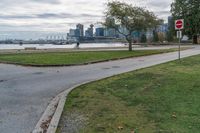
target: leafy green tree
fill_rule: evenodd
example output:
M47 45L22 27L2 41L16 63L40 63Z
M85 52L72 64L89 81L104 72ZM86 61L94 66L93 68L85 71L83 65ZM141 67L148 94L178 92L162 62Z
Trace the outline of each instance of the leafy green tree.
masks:
M200 1L198 0L176 0L172 3L171 7L172 17L173 15L174 19L184 19L185 21L185 26L184 33L190 37L191 39L193 36L193 43L197 43L197 36L200 32Z
M133 39L132 33L135 31L145 31L149 28L152 28L159 24L159 22L157 18L154 14L155 13L150 12L147 10L140 7L136 7L130 4L118 1L114 1L112 2L108 2L107 6L107 10L105 12L105 22L103 23L106 27L115 29L117 31L121 34L124 35L129 44L129 51L132 51L132 47ZM120 27L125 29L127 30L120 30L119 26Z

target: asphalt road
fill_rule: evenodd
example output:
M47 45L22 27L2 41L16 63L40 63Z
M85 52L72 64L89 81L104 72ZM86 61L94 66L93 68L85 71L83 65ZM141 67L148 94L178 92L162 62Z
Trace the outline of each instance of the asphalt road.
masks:
M46 108L51 99L61 92L70 87L76 84L91 80L108 77L114 75L138 69L147 67L177 59L177 52L172 53L167 53L158 55L154 55L145 57L139 57L135 58L109 62L94 64L83 66L66 67L48 68L43 68L25 67L12 65L0 64L0 133L30 133L33 129L39 120ZM200 54L200 47L196 47L195 49L187 50L182 52L182 57L187 57L193 55Z

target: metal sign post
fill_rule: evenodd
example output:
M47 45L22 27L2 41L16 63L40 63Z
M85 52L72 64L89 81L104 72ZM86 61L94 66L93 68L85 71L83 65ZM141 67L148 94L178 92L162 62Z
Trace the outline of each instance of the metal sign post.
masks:
M184 29L184 20L182 19L178 19L180 20L176 20L175 23L175 29L178 30L177 33L177 37L179 40L179 44L178 48L179 46L178 50L179 48L178 53L178 58L180 61L181 57L181 45L180 47L181 43L182 33L181 29Z
M183 31L179 30L179 60L181 60L181 54L180 56L181 49L181 45L180 47L181 44L182 32Z

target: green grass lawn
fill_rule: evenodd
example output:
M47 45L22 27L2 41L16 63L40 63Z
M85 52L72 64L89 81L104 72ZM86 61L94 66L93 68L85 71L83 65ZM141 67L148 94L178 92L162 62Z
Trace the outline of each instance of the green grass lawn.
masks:
M154 133L200 133L200 60L200 56L194 56L182 60L182 62L176 61L148 68L119 75L81 86L72 91L68 97L57 133L77 130L81 133L134 133Z
M67 65L80 64L93 62L109 60L114 59L124 58L140 56L163 53L176 51L178 49L169 49L165 50L157 50L135 51L131 52L127 51L102 51L96 52L98 51L92 52L69 52L49 53L34 53L6 54L0 54L0 62L9 63L13 63L25 65Z

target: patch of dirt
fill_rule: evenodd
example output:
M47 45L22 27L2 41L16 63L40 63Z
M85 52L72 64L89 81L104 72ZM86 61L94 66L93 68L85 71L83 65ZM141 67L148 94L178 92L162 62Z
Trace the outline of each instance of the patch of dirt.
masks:
M48 116L48 119L42 122L40 126L42 128L43 132L41 133L46 133L48 129L54 114L50 115L52 116ZM54 105L55 110L56 109L58 105L57 103L56 105Z
M52 116L51 116L47 119L49 120L44 121L41 125L41 129L42 128L44 133L48 132L47 131L52 118Z
M62 133L79 133L79 130L83 128L87 125L87 118L80 114L75 112L71 113L68 113L70 114L64 115L61 119L59 127L61 132Z

